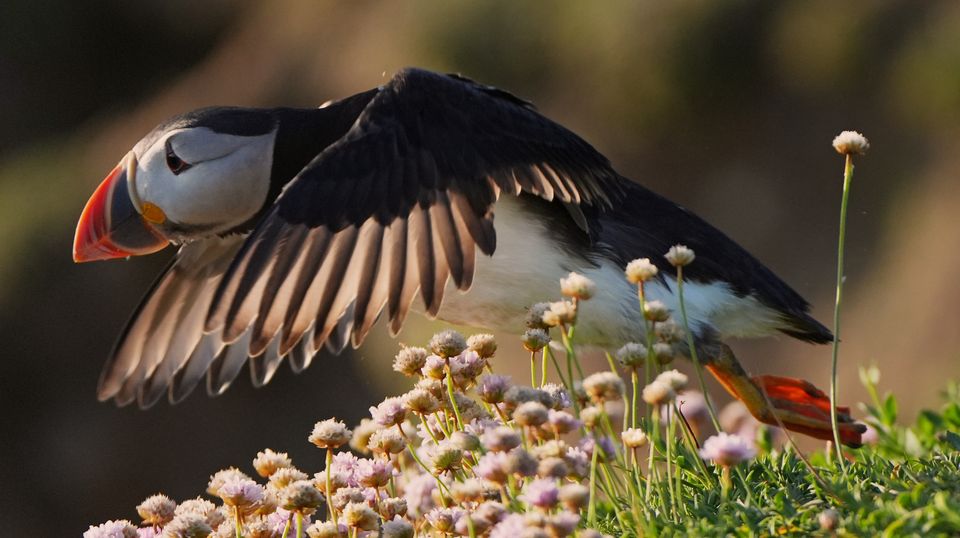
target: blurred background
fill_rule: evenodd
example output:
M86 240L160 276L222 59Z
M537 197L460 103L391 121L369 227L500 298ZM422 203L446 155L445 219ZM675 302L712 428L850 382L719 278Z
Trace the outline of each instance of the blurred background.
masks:
M947 379L960 376L960 252L956 248L960 234L960 5L954 2L712 1L644 2L466 2L170 1L162 2L18 0L0 3L0 395L4 436L0 444L0 510L5 536L77 536L92 523L135 516L134 505L159 490L179 500L201 493L209 474L230 464L248 468L258 449L286 450L305 469L320 470L322 453L305 441L314 421L334 415L352 424L400 380L388 367L397 345L381 331L352 356L322 357L298 377L283 368L269 386L254 391L245 375L220 399L197 393L176 408L164 403L147 412L95 402L95 389L100 368L125 320L172 252L121 262L74 265L69 254L76 220L91 190L141 136L166 117L203 105L312 106L376 86L405 65L455 72L510 90L591 141L623 173L699 213L758 256L812 302L818 319L831 321L842 160L829 143L843 129L862 130L873 146L858 163L848 227L848 264L841 367L841 401L851 404L866 397L857 380L857 366L876 363L882 370L881 387L898 392L907 419L923 406L935 406ZM827 388L830 350L783 339L735 344L747 369L807 378ZM527 368L516 336L502 335L500 361ZM410 324L399 340L421 345L436 325Z

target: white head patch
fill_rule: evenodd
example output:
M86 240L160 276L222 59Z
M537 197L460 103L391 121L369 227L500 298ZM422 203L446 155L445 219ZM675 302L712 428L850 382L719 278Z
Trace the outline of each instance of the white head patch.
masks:
M198 229L206 236L229 230L252 218L262 207L269 190L275 131L260 136L239 136L215 132L205 127L193 127L173 130L159 138L138 157L136 176L133 181L137 195L143 204L153 204L162 210L171 228ZM188 166L177 174L173 173L168 163L168 148ZM172 238L190 240L196 237Z

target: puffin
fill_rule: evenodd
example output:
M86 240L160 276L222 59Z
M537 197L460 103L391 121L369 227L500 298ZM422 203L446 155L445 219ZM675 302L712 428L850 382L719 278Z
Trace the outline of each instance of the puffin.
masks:
M380 317L396 336L411 310L453 323L515 333L523 330L530 306L555 295L558 280L574 271L598 283L595 298L581 304L577 343L610 348L643 339L644 325L634 286L623 277L629 261L647 257L660 271L645 287L645 296L678 313L676 269L662 257L672 245L684 244L696 253L696 262L683 269L685 305L697 358L757 419L823 439L832 439L829 398L808 381L778 376L749 376L725 341L782 334L815 344L832 342L832 333L810 315L808 302L736 242L692 212L619 174L604 155L576 134L539 113L531 103L508 92L458 75L405 67L381 86L314 108L250 108L218 106L191 111L161 123L132 147L93 193L80 215L72 250L76 263L152 254L172 244L179 248L124 327L99 379L97 398L149 408L166 395L172 404L183 400L204 380L209 395L221 395L247 364L254 386L266 385L284 359L300 373L323 348L335 353L361 344ZM859 447L865 427L837 408L842 443ZM679 353L693 356L684 343Z

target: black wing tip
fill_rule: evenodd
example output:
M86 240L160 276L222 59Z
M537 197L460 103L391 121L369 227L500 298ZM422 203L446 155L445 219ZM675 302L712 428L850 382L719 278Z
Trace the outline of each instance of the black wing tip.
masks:
M829 329L806 313L788 317L789 328L781 329L781 332L787 335L809 343L818 344L825 344L833 342L834 336Z

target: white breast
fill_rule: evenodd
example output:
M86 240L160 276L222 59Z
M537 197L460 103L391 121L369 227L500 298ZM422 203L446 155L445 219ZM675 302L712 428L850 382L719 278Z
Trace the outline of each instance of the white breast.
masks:
M523 208L516 198L503 196L496 206L497 249L491 258L478 253L474 283L468 292L462 293L449 284L438 318L451 322L518 334L524 330L524 321L528 307L536 302L560 300L559 280L572 271L586 275L598 285L595 297L582 304L577 332L579 342L608 347L614 347L644 338L635 286L626 281L623 268L606 259L596 259L597 265L591 265L562 251L547 224ZM692 327L707 323L724 336L760 336L770 334L782 325L776 312L751 297L737 297L726 284L686 282L684 288L687 315ZM667 278L667 286L658 281L647 286L646 293L649 300L660 300L679 317L680 313L675 280Z

